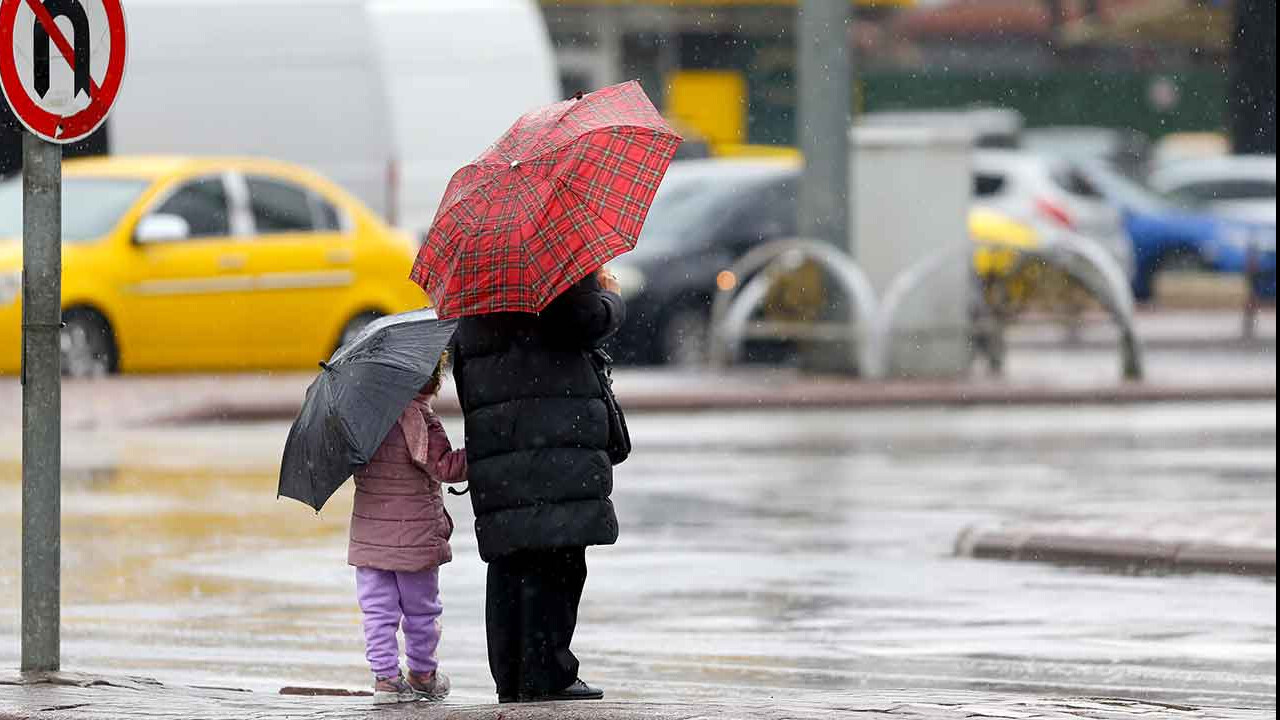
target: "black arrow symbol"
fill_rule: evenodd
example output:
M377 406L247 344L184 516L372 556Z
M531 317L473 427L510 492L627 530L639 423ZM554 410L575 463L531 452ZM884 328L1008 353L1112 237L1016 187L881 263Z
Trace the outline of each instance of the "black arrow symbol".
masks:
M74 57L74 96L82 91L89 95L91 89L90 66L90 34L88 17L79 0L45 0L43 4L53 22L59 17L68 17L73 27ZM48 93L50 82L50 32L58 32L56 25L47 29L42 22L37 21L33 27L34 77L34 87L41 99Z

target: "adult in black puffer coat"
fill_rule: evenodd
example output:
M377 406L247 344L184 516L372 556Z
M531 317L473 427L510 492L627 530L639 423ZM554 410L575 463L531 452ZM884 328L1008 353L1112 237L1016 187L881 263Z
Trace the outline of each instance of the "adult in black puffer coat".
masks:
M603 270L571 286L540 313L499 313L461 318L454 338L454 375L465 420L469 488L476 517L476 532L481 558L488 563L486 622L489 660L500 702L600 698L603 694L578 680L578 661L569 649L586 574L585 546L615 543L619 529L611 500L612 466L607 453L608 421L604 392L589 353L622 325L624 306L613 277Z

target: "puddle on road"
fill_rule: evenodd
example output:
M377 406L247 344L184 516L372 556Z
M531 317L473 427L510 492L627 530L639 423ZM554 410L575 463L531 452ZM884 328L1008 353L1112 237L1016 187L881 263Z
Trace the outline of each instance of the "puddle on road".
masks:
M1275 583L1227 576L1122 577L1092 571L950 558L955 533L968 524L1070 509L1091 512L1130 506L1148 509L1245 508L1275 502L1274 405L1252 413L1229 407L1219 436L1157 414L1136 414L1136 444L1119 437L1090 453L1080 453L1078 434L1050 452L1047 443L969 443L978 431L947 414L857 413L793 416L734 414L723 421L640 415L632 422L639 452L617 473L616 496L624 535L619 546L589 550L589 577L576 644L586 678L609 687L614 697L701 698L728 695L842 691L863 687L1023 687L1070 693L1143 695L1175 701L1193 696L1231 703L1275 706ZM342 489L320 515L292 500L276 500L276 464L287 425L272 424L72 433L67 437L63 512L64 666L78 670L145 675L176 682L273 690L285 684L359 688L367 682L352 570L344 564L351 492ZM441 572L445 615L441 657L461 700L492 700L484 648L484 567L476 558L467 499L447 499L456 520L453 563ZM20 484L16 450L0 439L0 609L0 666L16 665ZM864 428L882 439L909 435L913 424L947 436L943 449L872 451L839 440ZM827 433L818 451L764 452L767 447L819 420ZM984 432L1025 435L1026 411L979 414ZM1098 426L1068 414L1064 433L1097 433ZM1188 433L1200 438L1203 455L1193 457L1185 447ZM754 451L737 451L725 428Z
M274 500L276 479L272 471L173 470L140 466L105 468L70 469L64 473L63 512L64 587L75 599L89 603L153 601L158 598L217 593L217 580L199 580L199 555L244 556L285 547L332 542L345 535L351 494L340 495L321 516L290 500ZM0 491L3 495L4 521L17 523L20 500L20 467L9 464L0 466ZM12 560L18 556L19 538L8 532L0 538L0 555ZM180 570L184 562L192 568L189 574Z

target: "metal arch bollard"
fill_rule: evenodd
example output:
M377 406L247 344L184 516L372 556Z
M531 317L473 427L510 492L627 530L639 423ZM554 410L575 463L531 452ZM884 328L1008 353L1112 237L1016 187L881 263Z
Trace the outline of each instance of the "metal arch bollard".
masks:
M772 272L773 267L772 263L769 267L753 276L749 282L742 287L734 298L734 302L728 305L722 318L718 318L713 310L712 323L713 335L710 360L713 367L725 367L734 359L743 340L743 330L754 312L766 298L770 288L777 278Z
M1046 239L1042 247L1016 250L1022 256L1041 260L1062 270L1085 287L1109 312L1121 331L1122 374L1125 379L1140 380L1144 373L1142 350L1134 328L1134 300L1122 270L1106 249L1092 239L1063 231ZM869 348L871 377L881 378L887 373L889 361L889 342L899 311L906 300L925 283L934 272L952 262L967 261L976 244L1004 247L994 243L976 243L970 239L925 257L899 274L887 289L873 328ZM1094 278L1101 278L1101 285Z
M1098 242L1086 236L1064 230L1057 230L1046 239L1046 248L1082 259L1094 270L1100 273L1106 288L1089 288L1102 291L1100 300L1113 302L1113 312L1131 320L1135 310L1134 299L1124 272L1108 250Z
M745 334L745 327L787 265L797 264L804 260L813 260L831 272L854 303L853 321L848 331L862 357L854 358L862 368L870 359L862 343L857 342L859 329L870 328L876 315L877 303L875 292L865 274L850 257L827 243L799 238L772 241L750 251L728 269L737 277L751 277L750 281L735 289L718 291L713 301L711 319L711 364L716 367L726 367L735 356Z
M1046 249L1070 260L1082 261L1086 267L1081 269L1075 262L1062 262L1062 257L1057 258L1059 266L1091 292L1111 314L1121 332L1122 374L1126 380L1141 380L1145 373L1141 344L1134 327L1135 304L1131 289L1123 271L1113 257L1101 244L1089 237L1060 229L1048 239ZM1094 270L1097 276L1090 274L1087 270ZM1096 283L1095 279L1101 279L1101 287Z
M906 299L912 295L936 271L953 262L966 261L973 249L973 243L967 240L960 244L940 250L926 257L899 273L892 281L887 289L871 328L868 346L868 376L874 379L883 379L889 372L890 340L898 313Z

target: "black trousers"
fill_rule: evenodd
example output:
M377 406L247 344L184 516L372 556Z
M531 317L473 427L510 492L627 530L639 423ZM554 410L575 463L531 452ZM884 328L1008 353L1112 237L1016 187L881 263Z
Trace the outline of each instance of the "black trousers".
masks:
M586 578L585 547L527 550L490 560L487 577L486 622L489 661L499 697L535 696L563 690L577 679L579 663L569 648L576 625L578 607Z

